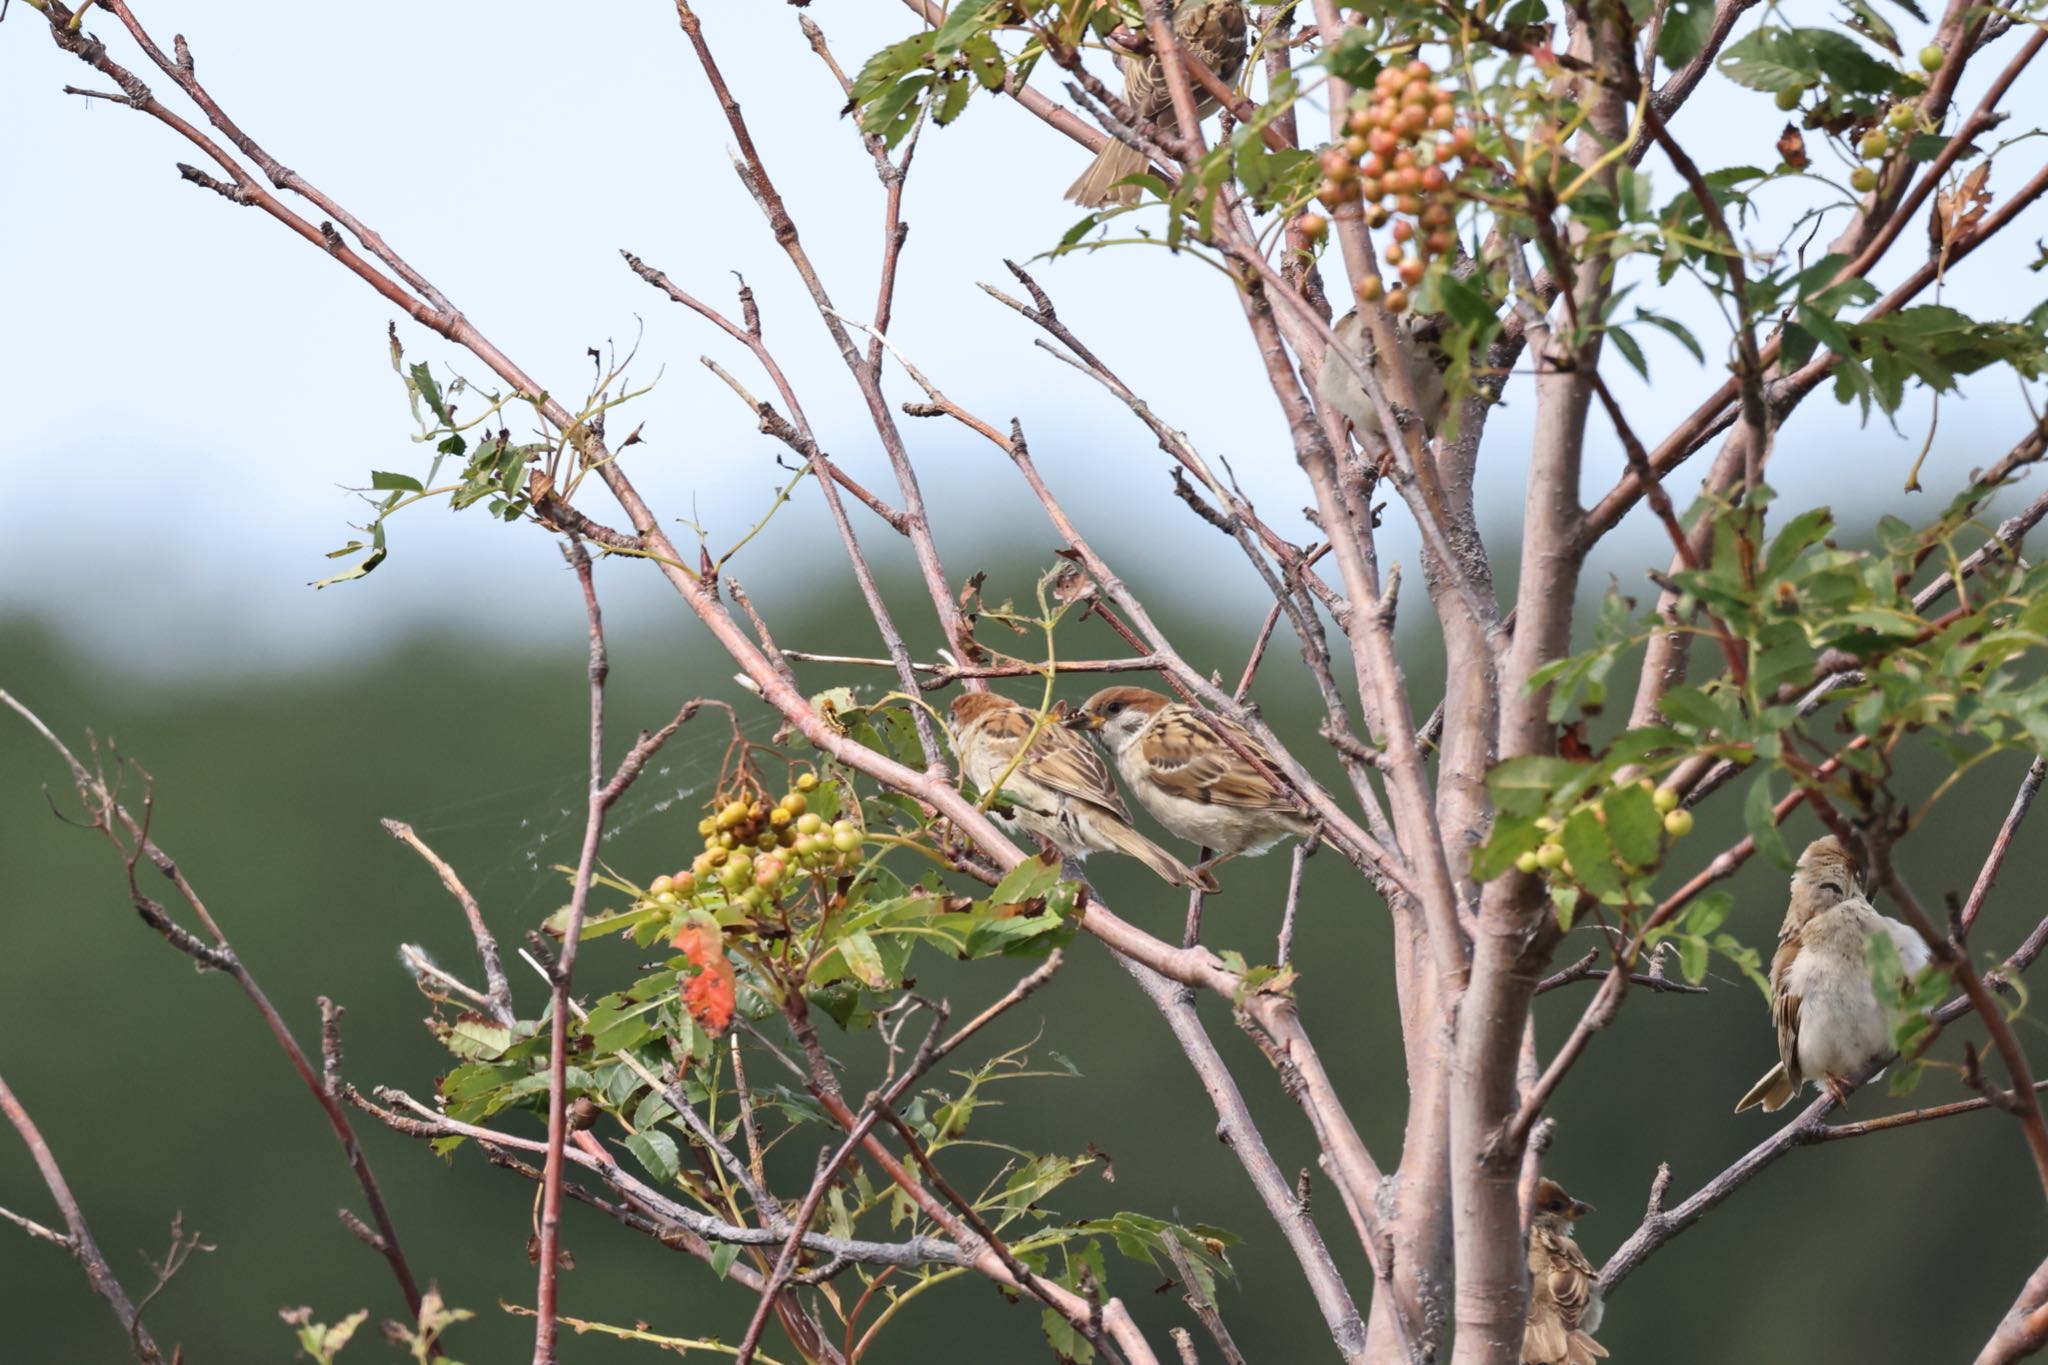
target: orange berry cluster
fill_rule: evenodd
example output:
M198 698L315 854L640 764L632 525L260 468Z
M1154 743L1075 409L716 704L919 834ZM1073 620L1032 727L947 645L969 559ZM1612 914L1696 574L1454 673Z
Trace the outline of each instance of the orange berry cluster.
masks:
M863 842L861 827L848 818L829 823L809 808L809 797L821 784L816 774L804 773L795 779L790 789L771 804L765 792L735 797L698 823L705 847L686 870L656 878L648 888L648 899L656 904L679 904L717 886L729 901L757 912L778 900L787 885L803 878L849 872L858 865Z
M1397 273L1401 284L1385 293L1388 310L1401 313L1407 307L1406 289L1419 284L1430 261L1455 248L1455 161L1472 157L1475 141L1471 126L1458 124L1450 93L1435 80L1430 66L1420 59L1381 69L1367 103L1349 114L1346 138L1321 153L1322 180L1316 197L1327 207L1363 202L1368 225L1379 227L1392 220L1392 242L1384 252L1387 265ZM1359 290L1369 300L1379 294L1378 282L1368 278Z

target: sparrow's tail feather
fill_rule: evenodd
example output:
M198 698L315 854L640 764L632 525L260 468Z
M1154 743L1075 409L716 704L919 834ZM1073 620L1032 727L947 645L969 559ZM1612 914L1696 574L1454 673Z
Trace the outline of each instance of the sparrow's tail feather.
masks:
M1206 872L1198 874L1137 830L1118 823L1104 822L1108 826L1103 832L1115 850L1142 862L1164 880L1175 886L1200 885L1206 892L1218 889L1213 878Z
M1087 169L1070 187L1065 198L1085 208L1095 208L1115 204L1127 207L1136 203L1140 195L1136 185L1118 185L1120 181L1144 171L1148 162L1141 152L1119 141L1112 140L1101 151Z
M1761 1104L1765 1112L1773 1112L1785 1106L1795 1095L1797 1088L1781 1062L1764 1075L1737 1104L1735 1111L1739 1113Z

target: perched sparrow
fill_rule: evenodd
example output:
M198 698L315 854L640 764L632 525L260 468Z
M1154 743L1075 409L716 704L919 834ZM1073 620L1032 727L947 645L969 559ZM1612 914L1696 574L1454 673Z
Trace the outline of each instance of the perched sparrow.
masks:
M1380 415L1358 376L1335 346L1326 351L1315 382L1318 398L1344 415L1360 435L1384 436ZM1396 325L1408 344L1405 349L1408 373L1425 426L1433 430L1443 418L1448 394L1437 362L1438 348L1414 339L1412 314ZM1339 346L1366 361L1378 376L1387 373L1356 309L1336 322L1333 333Z
M1313 827L1287 795L1224 740L1224 733L1274 771L1279 767L1266 749L1237 723L1206 715L1148 689L1121 685L1097 692L1065 723L1093 733L1115 758L1119 771L1139 802L1170 831L1213 852L1212 863L1237 855L1262 853L1287 836L1307 836Z
M1801 855L1791 881L1791 896L1771 970L1772 1006L1781 1061L1738 1102L1736 1113L1761 1103L1766 1112L1780 1109L1793 1099L1808 1079L1822 1084L1839 1103L1847 1098L1849 1078L1893 1052L1891 1021L1876 997L1867 963L1867 944L1879 932L1891 935L1907 973L1917 973L1929 960L1928 949L1914 930L1875 911L1859 889L1852 858L1838 840L1831 836L1814 841Z
M1572 1198L1554 1181L1546 1178L1539 1181L1528 1249L1528 1265L1533 1282L1521 1356L1524 1365L1587 1365L1610 1354L1589 1335L1600 1325L1604 1307L1594 1269L1574 1239L1573 1224L1577 1218L1594 1211L1592 1206Z
M1185 865L1133 828L1130 815L1099 755L1055 720L1047 717L1034 738L1031 733L1038 714L1011 700L988 691L958 696L949 708L954 748L964 774L984 792L998 786L1022 828L1078 860L1095 851L1115 851L1136 858L1173 885L1190 885L1200 880ZM1011 768L1028 739L1031 749Z
M1179 0L1173 22L1175 34L1225 82L1235 79L1246 52L1246 14L1241 0ZM1137 203L1138 187L1117 183L1146 169L1145 154L1113 138L1066 193L1066 198L1086 208ZM1157 55L1124 58L1124 103L1138 116L1168 128L1177 128L1169 90ZM1197 117L1205 117L1217 108L1216 101L1198 94Z

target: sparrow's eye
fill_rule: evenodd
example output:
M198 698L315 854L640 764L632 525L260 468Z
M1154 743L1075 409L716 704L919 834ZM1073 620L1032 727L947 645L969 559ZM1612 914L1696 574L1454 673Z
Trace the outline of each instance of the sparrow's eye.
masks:
M1544 1209L1551 1212L1562 1212L1565 1208L1565 1204L1563 1200L1555 1198L1545 1202Z
M1120 701L1113 701L1107 705L1106 710L1107 714L1114 715L1120 713L1125 704Z

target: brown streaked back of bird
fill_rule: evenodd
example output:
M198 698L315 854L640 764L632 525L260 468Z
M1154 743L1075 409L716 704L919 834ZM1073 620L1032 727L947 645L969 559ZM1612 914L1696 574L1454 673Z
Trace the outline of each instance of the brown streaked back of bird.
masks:
M1009 699L986 692L965 694L953 701L950 712L964 768L978 768L977 780L993 781L1027 740L1031 748L1018 769L1049 789L1103 807L1128 824L1131 817L1099 751L1048 717L1040 724L1038 714Z
M1278 769L1271 753L1241 725L1225 717L1204 715L1182 706L1164 710L1140 737L1140 751L1158 785L1172 795L1219 805L1249 809L1294 812L1295 802L1258 768L1239 759L1237 749L1249 754L1269 770Z

